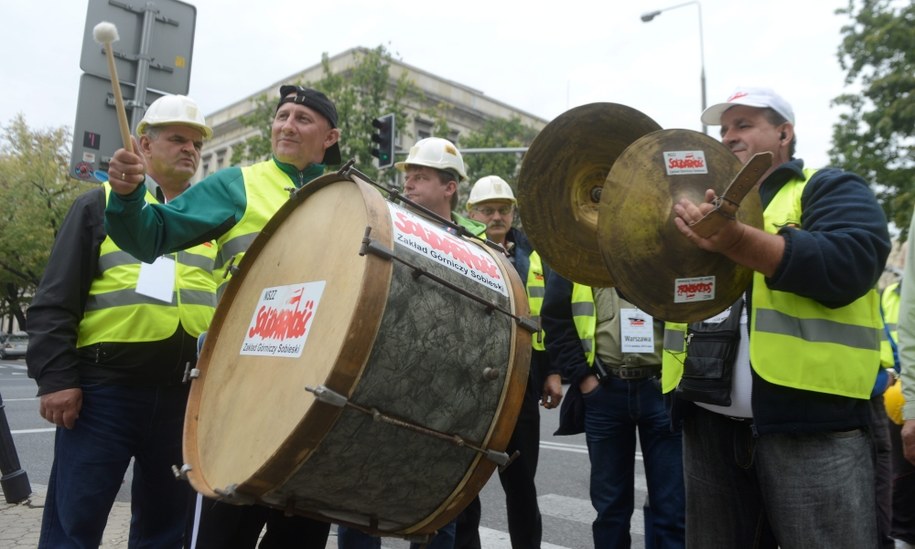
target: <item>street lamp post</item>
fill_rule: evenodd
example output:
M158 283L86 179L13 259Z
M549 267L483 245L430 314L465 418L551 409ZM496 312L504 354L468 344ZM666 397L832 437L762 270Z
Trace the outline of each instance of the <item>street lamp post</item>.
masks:
M663 12L690 5L696 5L698 9L699 25L700 51L700 62L701 104L703 112L707 108L706 98L706 82L704 60L704 44L702 18L701 3L697 0L692 1L645 13L641 15L641 20L646 23L651 21ZM707 126L703 122L702 129L703 133L707 133Z

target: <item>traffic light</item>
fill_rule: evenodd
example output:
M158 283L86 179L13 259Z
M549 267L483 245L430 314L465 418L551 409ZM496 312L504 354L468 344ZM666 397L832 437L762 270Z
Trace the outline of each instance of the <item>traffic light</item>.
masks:
M378 159L378 168L386 168L392 166L394 162L395 115L392 113L373 119L372 124L376 129L371 138L376 145L372 150L372 155Z

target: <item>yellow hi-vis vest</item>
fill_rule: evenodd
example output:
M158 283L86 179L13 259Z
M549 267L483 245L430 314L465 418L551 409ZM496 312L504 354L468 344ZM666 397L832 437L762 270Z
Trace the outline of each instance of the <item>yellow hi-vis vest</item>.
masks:
M175 286L171 304L136 292L141 262L119 248L108 235L100 245L98 264L99 275L94 279L90 289L83 317L79 326L77 348L103 342L135 343L161 341L173 335L180 324L191 336L198 336L207 329L213 317L216 301L216 284L212 274L217 249L211 241L167 256L175 260ZM157 203L155 198L147 191L145 198L148 203ZM105 183L106 203L110 193L110 186Z
M749 344L750 363L759 376L773 384L810 391L864 399L869 399L880 363L879 344L882 325L879 314L877 292L872 290L847 306L831 309L813 300L790 293L770 289L761 273L755 271L753 278ZM776 235L781 227L800 226L801 214L801 197L805 186L816 170L804 170L805 179L789 181L781 188L764 211L764 231ZM665 327L664 353L662 360L662 391L668 392L676 387L681 377L686 350L686 324L668 323Z
M246 196L246 206L244 215L236 224L225 233L217 238L218 252L214 274L217 283L219 297L223 293L228 282L227 270L230 265L238 266L245 252L266 224L290 197L289 187L293 186L289 176L279 168L272 159L241 168Z
M896 368L896 363L893 348L890 337L894 343L898 342L898 322L900 303L901 298L900 293L900 284L897 282L886 287L882 293L881 298L881 306L883 321L885 324L885 328L881 333L881 365L885 368Z
M665 322L662 358L661 388L663 393L668 393L676 388L683 374L684 362L686 358L686 343L687 323Z
M571 298L571 311L574 324L589 366L593 366L595 354L596 311L592 288L578 283L573 283Z
M539 255L536 251L532 251L529 257L529 266L525 285L529 303L531 318L540 327L540 314L545 293L545 279L542 265L542 261ZM532 345L534 350L545 351L543 332L542 327L532 338Z

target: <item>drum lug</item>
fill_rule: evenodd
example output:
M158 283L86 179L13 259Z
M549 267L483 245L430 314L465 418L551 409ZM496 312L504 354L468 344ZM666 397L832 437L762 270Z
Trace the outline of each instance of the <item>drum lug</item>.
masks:
M540 331L540 327L539 323L531 318L527 317L518 317L517 322L519 326L533 334Z
M200 378L200 369L195 367L191 367L191 363L189 361L186 366L182 380L182 383L186 383L190 380Z
M238 274L239 268L235 265L236 257L238 256L233 256L230 261L226 268L224 275L223 273L223 278L226 279L230 276L234 276Z
M188 480L187 473L192 470L191 465L187 464L183 464L180 469L175 465L172 466L172 471L176 479L183 480Z
M256 503L256 499L237 492L237 484L232 484L221 490L219 489L214 489L214 492L219 495L221 500L225 500L230 503L238 505L251 505Z
M344 396L330 389L323 385L317 387L305 386L306 391L313 393L318 401L326 403L336 407L345 407L349 400Z
M504 452L497 452L493 450L486 450L485 454L488 459L498 465L500 472L509 466L521 453L517 450L510 456Z
M369 225L365 229L364 236L362 240L362 245L359 252L359 256L364 256L369 253L380 257L387 260L393 259L394 255L393 250L387 248L378 243L376 240L370 238L370 234L372 229Z

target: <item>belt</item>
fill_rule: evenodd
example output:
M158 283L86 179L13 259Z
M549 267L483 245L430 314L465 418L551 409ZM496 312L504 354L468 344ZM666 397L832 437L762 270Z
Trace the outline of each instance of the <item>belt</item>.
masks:
M594 372L600 381L609 376L624 380L628 380L633 381L659 377L661 370L661 365L635 366L612 366L604 364L598 357L595 357L594 364Z
M605 366L608 374L614 377L625 380L638 380L651 378L660 376L661 371L661 367L656 365L654 366L628 367L610 366Z

